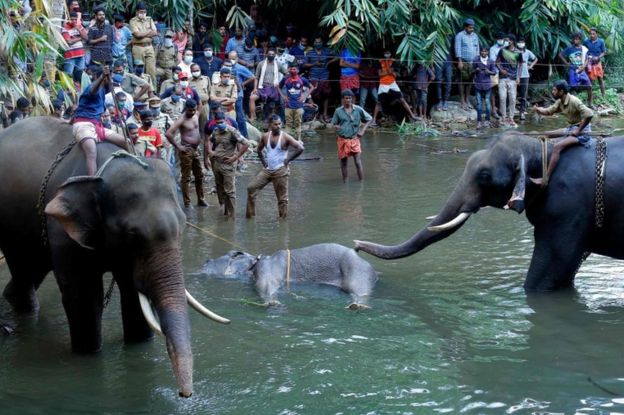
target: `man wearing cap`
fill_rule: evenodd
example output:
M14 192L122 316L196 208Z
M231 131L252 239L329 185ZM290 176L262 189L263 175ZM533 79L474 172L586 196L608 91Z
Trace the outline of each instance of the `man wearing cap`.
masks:
M130 21L130 28L133 37L132 42L132 54L134 58L144 61L146 72L151 76L153 83L156 79L155 53L152 44L152 38L158 35L155 24L151 17L147 17L147 9L145 3L141 2L137 4L136 15ZM155 88L157 85L151 85Z
M238 89L235 82L230 82L231 74L231 69L224 67L220 70L220 82L213 85L210 92L210 101L218 102L227 111L227 115L231 117L236 117L235 109L234 106L238 97Z
M158 83L160 84L164 81L172 78L173 69L178 65L178 50L173 40L174 31L167 29L164 35L164 40L158 48L156 55L156 75L158 79Z
M211 134L204 142L204 164L207 169L211 166L214 176L216 189L219 201L224 206L224 215L233 220L235 218L236 196L235 180L236 170L234 165L238 159L242 157L248 148L247 140L234 128L228 125L224 112L219 112L215 115L216 127Z
M181 188L185 207L190 207L191 201L189 193L189 185L192 171L194 178L198 206L208 206L204 199L203 182L203 174L200 157L198 149L201 140L197 115L197 102L191 98L186 101L183 115L177 120L174 123L166 133L167 139L177 150L181 168ZM180 132L180 141L178 142L173 139L178 131Z
M478 36L474 30L475 21L469 18L464 21L464 29L455 36L454 47L456 57L458 61L457 65L459 72L460 85L459 86L461 106L465 109L470 107L469 102L470 92L473 82L473 74L472 63L479 54L480 46Z
M188 99L192 98L197 102L201 111L201 106L202 106L200 97L197 91L190 85L189 76L190 75L186 72L183 71L178 73L179 82L176 86L182 87L183 98ZM172 94L173 88L169 88L163 92L160 96L162 98L167 98Z
M148 105L146 102L140 101L138 101L134 103L134 105L133 110L131 115L127 118L126 123L133 123L141 127L141 112L147 109Z
M373 119L362 107L353 104L354 94L349 88L341 93L343 105L335 110L331 123L334 127L338 134L337 142L343 183L346 183L348 175L347 164L349 156L353 157L359 181L363 180L363 169L360 155L361 151L360 139L364 134Z
M168 98L163 98L161 102L161 110L169 115L174 122L179 119L184 111L186 100L184 96L182 87L180 85L176 85L171 89L171 94Z
M179 85L179 75L182 71L182 69L178 66L176 66L172 71L171 77L170 78L165 80L161 83L159 91L159 95L163 98L163 94L167 91L174 87L174 86Z
M125 17L120 14L114 16L114 18L112 52L113 59L116 61L120 61L132 63L129 59L128 61L127 46L132 39L132 34L129 28L125 24Z
M148 100L148 107L152 114L153 120L153 127L159 131L162 137L164 137L166 132L173 124L173 122L170 116L161 110L161 99L158 97L153 97ZM175 165L175 156L172 145L170 144L168 140L162 140L162 146L160 150L160 157L171 166Z
M217 102L210 102L210 117L208 122L204 125L203 129L205 137L209 137L212 133L216 125L216 114L222 112L222 106ZM237 130L239 129L238 124L235 118L230 117L226 115L225 119L227 124Z
M289 70L289 75L281 80L279 86L279 90L286 108L285 109L286 126L292 130L296 131L298 141L302 141L302 135L303 107L306 100L314 88L306 78L300 77L298 67L296 62L291 62Z
M149 86L149 89L142 94L140 93L142 88L140 87L135 88L134 94L137 99L141 100L145 100L149 98L148 94L152 89L153 82L149 74L145 73L145 66L143 61L135 58L134 63L134 73L137 77L145 82L145 84ZM152 93L150 96L154 94Z
M147 82L135 74L127 72L125 72L125 65L123 61L115 61L113 68L113 81L119 77L121 77L121 88L133 97L135 101L140 97L146 96L152 96L153 92L151 84Z

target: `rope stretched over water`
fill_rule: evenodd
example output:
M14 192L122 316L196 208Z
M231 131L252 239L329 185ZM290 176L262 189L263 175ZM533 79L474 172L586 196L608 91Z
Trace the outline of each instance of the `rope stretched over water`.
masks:
M210 230L200 227L186 220L186 224L192 228L225 242L234 247L247 252L244 247L236 243L218 235Z

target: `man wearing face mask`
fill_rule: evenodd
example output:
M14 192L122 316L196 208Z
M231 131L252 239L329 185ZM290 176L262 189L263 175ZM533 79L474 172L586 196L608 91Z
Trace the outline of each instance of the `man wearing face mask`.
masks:
M179 85L173 86L173 88L170 96L161 100L161 110L169 115L174 122L179 119L183 112L186 101L183 96L183 88Z
M105 97L105 106L116 104L112 94L116 94L116 97L124 95L122 101L117 100L119 104L122 104L122 109L126 109L129 113L133 111L134 104L134 100L131 94L129 94L125 91L123 89L121 85L123 81L123 76L119 74L114 73L112 77L113 91L106 94Z
M171 78L166 80L161 84L159 92L159 94L163 99L163 94L167 91L174 87L174 86L179 85L179 75L182 71L180 67L176 66L172 71L172 73Z
M212 86L210 94L210 101L220 103L227 112L227 115L234 118L236 117L235 107L234 106L238 97L238 89L236 83L230 83L230 78L232 74L231 68L223 67L220 71L220 82Z
M113 74L118 76L120 80L121 88L127 93L132 96L134 100L138 100L139 97L147 96L151 96L153 92L150 84L140 77L135 74L125 72L125 66L123 61L115 61L113 68Z
M180 62L178 66L182 69L183 72L190 73L191 71L190 67L193 62L194 58L193 51L190 49L185 49L183 57L182 62Z
M202 110L199 113L199 120L200 126L205 125L208 119L209 111L208 103L210 96L211 83L209 78L202 75L199 65L196 63L191 64L191 77L189 85L198 93L201 103Z
M141 113L143 111L147 109L147 104L146 102L138 101L139 102L135 102L131 115L127 118L126 123L128 124L133 123L139 126L140 127L142 122Z
M332 55L331 51L323 47L323 40L321 36L314 39L314 49L308 52L306 56L304 67L309 70L309 77L312 84L315 88L312 94L312 97L317 105L322 106L322 117L324 122L329 122L328 109L328 99L331 93L331 85L329 79L329 71L328 66L340 59Z
M129 28L125 24L125 19L123 15L114 15L113 37L112 50L113 59L116 61L120 61L132 63L128 58L127 50L127 46L132 39L132 34Z
M144 62L140 60L134 60L134 74L140 79L144 81L148 85L152 86L152 80L149 74L145 73L144 68L145 70ZM140 94L140 87L136 88L135 89L134 93L138 100L144 100L148 98L147 93L149 91L146 91L142 94Z
M172 78L173 69L178 65L178 51L177 46L173 43L173 39L174 32L168 29L165 33L163 43L160 45L156 54L156 74L158 78L158 82L161 86L163 82Z
M518 127L514 120L515 109L517 93L517 86L519 82L520 72L520 66L523 62L523 56L515 47L515 43L516 37L512 34L508 35L509 42L508 46L500 50L496 62L499 73L499 99L502 118L502 125L506 125L513 128Z
M142 125L139 129L139 137L135 147L137 151L146 157L159 157L160 148L162 147L162 138L160 132L153 125L153 114L148 108L140 113Z
M228 55L231 64L232 76L238 88L238 96L235 105L236 118L239 125L239 130L246 139L248 133L246 124L247 120L245 115L243 103L245 88L253 88L253 83L255 79L254 74L246 67L238 63L238 55L236 51L231 51Z
M182 91L182 97L187 100L192 98L196 101L198 106L197 110L201 112L202 108L201 100L199 94L194 88L190 86L189 74L184 72L180 72L178 76L179 78L179 85ZM173 92L173 88L170 88L163 93L160 97L163 98L168 98Z
M296 131L298 141L302 141L302 132L303 106L313 87L307 79L299 76L299 72L296 64L294 61L289 68L289 77L283 78L280 84L280 92L286 107L285 111L286 125L289 128Z
M279 83L282 78L276 59L276 50L273 48L269 48L265 59L257 66L255 75L254 88L250 96L249 109L250 107L250 117L252 122L255 120L256 108L255 102L259 99L264 102L263 113L263 118L267 120L271 104L279 106L280 102L279 87Z
M223 203L224 215L229 219L234 220L235 216L236 198L235 178L236 176L235 162L244 155L248 148L247 140L235 129L227 124L224 112L218 112L215 117L216 127L209 138L204 141L204 164L207 169L212 166L218 198Z
M528 95L530 72L537 63L537 58L531 51L527 49L524 37L519 37L517 45L518 49L522 54L523 58L521 65L519 91L518 93L520 102L520 119L525 121L527 109L529 104L528 99Z
M157 129L161 135L161 138L165 136L167 130L173 125L173 121L170 116L161 110L161 99L158 97L153 97L148 100L148 107L152 114L153 118L153 127ZM175 165L175 156L172 145L170 144L168 140L163 140L163 145L160 150L160 157L172 167Z
M155 24L151 17L147 17L147 9L145 3L137 3L136 16L130 20L130 28L133 36L132 43L132 54L135 59L142 60L145 64L146 71L150 76L154 83L156 79L155 52L152 43L152 38L158 35ZM155 88L155 84L151 85Z
M62 70L68 74L68 75L73 76L74 70L83 71L85 68L85 51L83 41L88 39L88 32L79 22L78 13L72 11L70 14L70 18L69 22L65 23L61 31L62 36L68 45L68 49L64 51L65 62Z
M215 73L219 71L224 61L215 56L212 44L207 43L203 45L203 52L200 56L195 59L195 61L200 67L202 75L206 76L211 79Z
M496 41L494 45L490 47L489 52L489 59L495 63L501 49L506 48L509 44L509 40L506 33L501 32L496 33ZM499 112L496 105L496 101L498 97L498 91L499 77L498 68L496 68L496 75L491 76L491 80L492 86L491 95L492 117L499 118L498 112Z

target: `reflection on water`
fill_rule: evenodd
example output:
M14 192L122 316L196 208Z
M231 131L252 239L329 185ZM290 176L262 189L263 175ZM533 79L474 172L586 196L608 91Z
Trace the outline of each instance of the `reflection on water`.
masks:
M484 209L451 237L414 256L392 262L366 257L382 275L370 303L372 309L361 312L346 311L349 296L327 287L305 286L279 296L284 306L268 310L248 304L259 299L250 282L210 279L196 273L204 261L232 249L228 243L188 227L183 240L188 289L202 302L234 322L221 327L192 314L195 367L195 394L190 400L179 400L162 338L143 345L123 346L117 295L104 316L104 352L94 357L71 356L65 319L57 288L50 277L40 289L41 315L37 318L21 318L17 334L0 338L0 397L3 413L219 413L223 414L446 413L604 413L624 411L624 374L621 369L624 346L624 263L592 255L579 272L575 290L528 297L521 288L533 249L532 229L524 217L494 209ZM333 137L321 135L307 139L305 152L322 160L293 162L290 189L290 220L278 222L275 196L270 185L259 195L256 221L244 220L245 187L256 166L238 181L238 218L236 223L225 223L214 207L189 212L189 220L254 253L270 253L283 248L333 241L350 246L355 238L390 243L402 242L426 223L425 217L437 213L461 174L469 153L435 154L431 151L460 148L472 151L485 145L483 138L400 139L394 134L371 133L363 142L366 181L341 184ZM0 280L3 286L8 278L7 267L1 267Z

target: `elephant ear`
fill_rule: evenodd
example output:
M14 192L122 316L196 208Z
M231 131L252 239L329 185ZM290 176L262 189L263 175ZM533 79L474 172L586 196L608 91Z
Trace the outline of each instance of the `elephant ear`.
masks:
M99 205L99 195L103 185L103 178L91 176L77 176L69 179L58 188L55 196L46 206L44 211L46 215L55 219L61 224L68 235L81 246L88 249L95 249L101 227L101 217Z
M519 214L523 212L525 208L525 193L527 181L526 170L526 162L523 154L519 159L518 163L516 167L516 179L513 191L510 199L507 203L506 208L514 210Z

